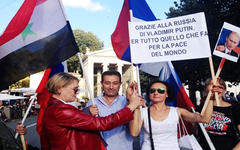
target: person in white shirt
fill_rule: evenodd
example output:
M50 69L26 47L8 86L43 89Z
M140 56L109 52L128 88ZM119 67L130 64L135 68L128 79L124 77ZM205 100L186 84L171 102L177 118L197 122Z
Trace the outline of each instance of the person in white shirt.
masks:
M165 101L171 101L173 98L173 89L169 83L162 81L155 81L150 84L147 93L147 99L151 101L152 105L148 108L143 108L141 119L140 116L140 109L136 109L134 112L134 120L130 121L130 134L137 137L142 127L143 127L144 134L144 138L141 150L149 150L153 149L153 147L157 150L180 150L177 139L177 126L180 115L184 121L185 120L191 122L209 122L213 111L213 101L209 102L206 110L203 115L196 113L189 112L188 110L181 108L171 107L166 105ZM150 118L152 133L153 145L151 144L149 128L148 111L150 112ZM214 87L213 90L214 92Z

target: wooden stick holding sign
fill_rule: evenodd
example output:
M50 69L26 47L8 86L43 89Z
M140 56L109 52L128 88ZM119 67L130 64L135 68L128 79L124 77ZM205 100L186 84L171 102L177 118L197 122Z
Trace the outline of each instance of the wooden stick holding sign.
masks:
M20 137L22 145L23 150L27 150L26 147L26 145L24 135L20 135Z
M230 61L237 62L238 60L238 58L240 54L239 49L240 33L240 28L225 22L224 23L219 36L218 43L217 43L213 52L213 54L217 56L222 57L222 59L216 74L216 77L214 78L212 73L213 85L215 84L216 80L219 76L225 62L225 59L232 60ZM211 90L208 94L206 101L202 110L201 114L203 114L205 110L209 100L211 93L212 95ZM216 92L215 95L217 101L217 106L219 106L219 100L217 100L218 96L218 95ZM210 71L212 72L212 70ZM210 66L211 68L211 65ZM211 88L212 90L212 87Z
M225 62L225 58L222 58L221 62L220 63L219 67L217 71L216 76L219 77L221 71Z
M213 81L213 85L216 84L216 80L219 76L223 66L225 62L225 58L222 58L221 62L219 66L215 77L213 75L212 77ZM201 115L203 115L205 111L211 96L212 92L211 91L212 87L211 87L206 99L203 107L201 113ZM217 102L217 106L219 106L219 102L218 95L219 94L215 93L215 97L217 101L215 102ZM211 67L211 62L210 65Z
M215 78L214 68L213 64L212 57L209 57L209 61L210 65L211 74L213 82L213 85L217 84L216 83L216 79L218 78ZM219 102L218 93L215 92L215 97L217 105L218 106L219 106Z
M30 103L24 116L21 122L22 126L23 125L28 115L33 103L36 99L37 93L35 93L32 97L31 95L30 101L29 99ZM24 137L24 135L20 135L21 140L22 144L23 150L26 150L26 145ZM15 138L16 140L19 134L17 132L15 135Z

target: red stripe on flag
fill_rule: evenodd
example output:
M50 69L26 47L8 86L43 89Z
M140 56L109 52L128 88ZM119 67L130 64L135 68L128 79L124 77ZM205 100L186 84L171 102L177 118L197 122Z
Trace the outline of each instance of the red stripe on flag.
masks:
M111 36L111 38L112 46L118 58L121 59L123 54L124 54L127 49L129 45L129 38L128 25L128 21L130 21L129 7L128 0L125 0L119 17L115 30Z
M48 79L51 72L51 68L49 68L45 70L43 77L40 83L39 84L38 88L36 89L36 93L41 93L43 90L45 86L45 84L46 84Z
M223 69L222 68L225 62L225 58L222 58L221 62L219 66L219 69Z
M10 22L4 32L0 38L0 46L13 39L23 31L28 24L31 17L36 4L36 0L25 0L24 2L16 14Z
M183 86L178 87L180 88L180 89L177 94L177 107L179 107L184 108L189 110L191 107L195 108L192 102L188 96Z
M40 108L39 115L38 113L37 128L37 132L38 132L40 136L42 132L42 122L45 109L47 106L49 100L51 96L51 95L48 91L47 87L46 86L47 81L49 78L49 76L51 72L51 68L48 68L45 72L43 77L36 91L37 94L38 92L37 99L37 100L41 107Z
M180 89L177 94L177 107L188 109L190 111L192 110L190 109L191 107L195 109L194 105L193 104L187 94L183 86L178 87L180 88ZM187 130L189 134L192 134L192 123L188 122L184 120L184 123Z

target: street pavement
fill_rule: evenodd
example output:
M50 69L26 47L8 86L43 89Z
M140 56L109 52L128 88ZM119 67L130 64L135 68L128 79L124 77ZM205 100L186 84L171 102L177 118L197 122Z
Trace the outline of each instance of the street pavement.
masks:
M34 147L36 147L40 149L40 139L38 134L36 130L37 115L33 116L27 117L24 124L27 128L27 134L25 136L26 141L27 139L27 143ZM6 123L8 127L13 128L11 129L15 130L16 124L21 120L12 120Z

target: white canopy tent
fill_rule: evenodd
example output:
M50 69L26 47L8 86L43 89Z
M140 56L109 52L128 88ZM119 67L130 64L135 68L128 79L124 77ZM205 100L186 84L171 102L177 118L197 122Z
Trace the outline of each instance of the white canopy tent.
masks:
M0 101L7 101L21 99L25 99L28 97L15 96L7 94L0 94Z
M15 93L19 93L24 96L27 95L31 95L35 94L35 90L37 89L27 88L19 88L17 89L7 89L0 92L2 93L6 93L4 94L13 93L11 92Z

